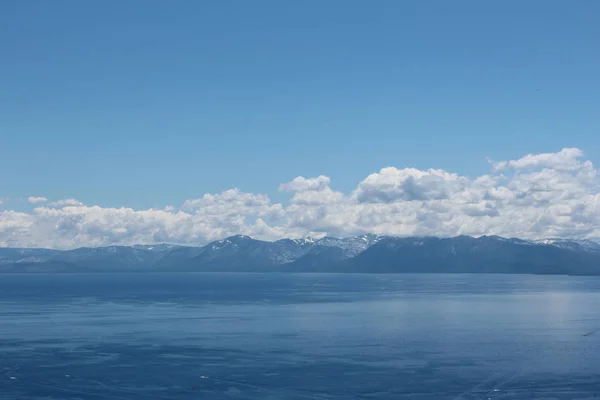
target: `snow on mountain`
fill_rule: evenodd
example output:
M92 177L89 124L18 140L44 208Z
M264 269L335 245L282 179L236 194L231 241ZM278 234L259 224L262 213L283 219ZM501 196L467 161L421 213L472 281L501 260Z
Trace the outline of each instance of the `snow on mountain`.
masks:
M382 237L372 234L365 234L367 235L354 236L342 238L338 238L326 236L321 238L308 237L300 239L282 239L275 242L279 247L283 257L288 263L296 260L312 251L318 248L323 247L327 248L334 247L342 249L345 257L352 257L362 252L379 241Z
M566 249L577 251L594 252L600 252L600 243L590 240L585 239L581 240L570 239L552 238L543 239L534 241L532 243L543 245L548 245L561 248Z
M146 250L156 252L160 252L169 251L178 248L184 247L184 246L168 244L164 243L159 243L161 244L157 244L147 245L141 244L133 245L132 247L136 249L142 250Z
M246 267L250 270L255 267L293 265L300 266L307 270L323 268L334 262L361 257L368 250L372 257L379 252L397 252L410 251L411 256L422 253L428 257L435 253L444 254L454 257L489 253L500 254L511 246L539 248L535 252L556 249L569 251L569 257L600 256L600 243L590 240L581 240L552 238L532 241L494 236L483 236L478 238L459 236L454 238L412 237L398 238L366 234L342 238L326 236L321 238L281 239L273 242L257 240L244 235L238 235L215 241L201 247L189 247L165 244L82 248L64 251L41 249L0 248L0 266L5 270L13 266L48 263L72 267L76 266L90 270L104 270L109 268L113 270L150 269L154 268L194 270L204 267L211 270L233 269Z
M327 236L317 240L315 243L321 246L330 247L337 247L343 249L347 257L352 257L364 251L368 248L382 239L382 237L374 234L367 234L363 235L341 238L329 237Z

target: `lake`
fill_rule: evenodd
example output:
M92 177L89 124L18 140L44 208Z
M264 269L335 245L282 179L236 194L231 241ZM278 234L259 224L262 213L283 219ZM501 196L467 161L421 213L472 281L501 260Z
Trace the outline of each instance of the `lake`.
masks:
M111 274L0 275L0 399L332 399L600 399L600 278L585 277L501 275L221 274Z

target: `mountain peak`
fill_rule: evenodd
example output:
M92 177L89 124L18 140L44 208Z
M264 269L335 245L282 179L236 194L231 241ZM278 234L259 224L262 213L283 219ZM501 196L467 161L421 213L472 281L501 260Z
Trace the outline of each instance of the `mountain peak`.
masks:
M236 234L227 238L229 240L237 240L235 241L244 240L256 240L249 236L240 234Z

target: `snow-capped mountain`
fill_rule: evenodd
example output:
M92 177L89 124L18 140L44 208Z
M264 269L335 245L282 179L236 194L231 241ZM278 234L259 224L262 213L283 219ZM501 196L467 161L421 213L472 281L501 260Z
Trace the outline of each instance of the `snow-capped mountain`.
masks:
M131 246L134 248L143 250L147 250L157 252L164 252L179 248L186 247L184 246L168 244L160 243L162 244L156 244L148 245L138 244Z
M212 242L201 248L190 257L177 260L178 265L186 265L185 269L212 269L217 267L221 270L240 269L250 269L271 267L275 268L282 265L293 263L310 254L324 253L319 249L335 248L339 250L337 258L343 259L355 256L376 242L381 238L375 235L367 235L343 238L322 237L324 238L283 239L272 242L258 240L242 235L237 235L228 238ZM167 268L171 265L170 255L166 254L163 260L164 264Z
M568 249L576 251L596 252L600 252L600 243L590 240L576 240L570 239L552 238L547 239L537 240L533 242L538 244L554 246L559 248Z
M314 242L318 245L328 247L336 247L342 249L349 258L357 255L364 251L368 248L382 239L382 237L374 234L367 234L363 235L343 238L338 238L326 236Z
M309 252L318 247L333 247L341 249L346 257L352 257L362 252L381 239L383 237L373 234L366 234L364 235L339 238L327 236L320 238L309 237L300 239L283 239L273 242L279 245L288 248L290 253L287 258L288 262L293 261L299 257L309 253Z
M590 240L549 239L532 241L494 236L441 238L433 237L390 237L369 234L342 238L331 237L292 239L283 239L272 242L257 240L247 236L238 235L215 241L201 247L190 247L166 244L81 248L65 251L42 249L24 249L0 248L0 271L8 272L67 271L91 272L96 271L268 271L379 272L480 272L600 274L600 244Z

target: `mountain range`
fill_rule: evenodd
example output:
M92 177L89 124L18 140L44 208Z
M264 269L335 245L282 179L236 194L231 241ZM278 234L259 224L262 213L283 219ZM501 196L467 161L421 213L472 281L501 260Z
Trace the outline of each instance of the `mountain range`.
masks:
M62 250L31 248L0 248L0 272L16 273L21 272L132 272L163 271L232 272L344 272L367 273L504 273L600 275L600 243L588 240L548 239L532 241L494 236L471 237L461 236L449 238L427 237L396 237L368 234L343 238L325 237L321 238L283 239L272 242L257 240L246 236L238 235L210 243L202 247L193 247L163 244L152 245L116 246Z

